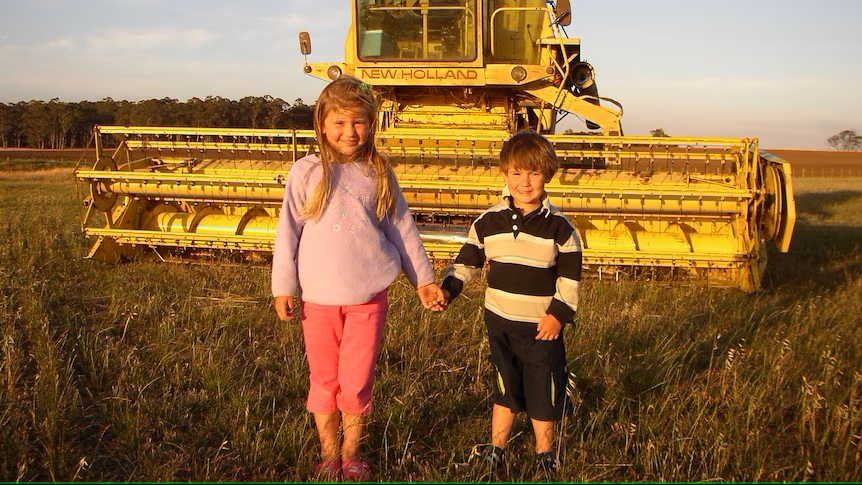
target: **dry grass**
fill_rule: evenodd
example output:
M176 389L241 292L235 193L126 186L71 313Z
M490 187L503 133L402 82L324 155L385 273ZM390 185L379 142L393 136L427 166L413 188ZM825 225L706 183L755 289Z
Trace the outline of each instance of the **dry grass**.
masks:
M307 378L299 327L277 321L268 292L268 268L135 263L114 266L81 259L87 250L70 171L0 175L0 439L0 481L294 481L310 479L317 445L304 402ZM807 182L796 184L800 216L790 254L771 253L767 289L760 293L635 281L585 281L577 324L564 332L575 385L573 409L559 426L564 463L559 479L577 481L862 481L862 327L862 226L854 216L862 211L861 186L847 186L825 195ZM403 278L392 287L390 315L375 388L375 407L365 447L379 481L475 481L483 478L464 463L472 444L488 440L489 414L486 350L481 315L481 285L475 285L443 315L424 312ZM521 422L512 445L510 480L531 480L531 431Z

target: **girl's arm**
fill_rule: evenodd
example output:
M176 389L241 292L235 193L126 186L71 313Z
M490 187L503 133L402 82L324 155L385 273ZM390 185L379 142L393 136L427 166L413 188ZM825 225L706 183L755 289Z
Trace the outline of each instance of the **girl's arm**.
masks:
M447 299L442 289L435 283L431 283L417 288L417 292L419 296L423 306L427 309L434 311L440 311L445 309Z
M396 206L394 213L388 214L381 222L381 228L387 238L397 249L400 256L402 269L410 282L416 289L434 283L436 287L434 270L423 244L419 232L400 187L396 185L396 192L395 196Z
M275 308L278 315L281 320L289 320L295 316L294 310L294 297L287 295L283 295L275 297Z
M433 267L422 243L420 234L401 190L396 183L396 208L394 214L389 214L382 222L382 229L388 240L398 249L401 260L401 268L413 286L417 288L418 295L423 306L427 309L434 311L439 311L445 308L446 299L440 287L435 281L435 276Z
M300 239L304 225L304 219L300 217L300 212L304 204L305 194L304 177L299 163L295 163L288 175L285 186L284 196L276 228L276 233L273 251L273 258L271 280L271 290L276 299L276 309L281 318L283 309L285 317L291 313L286 310L293 308L293 299L298 287L298 272L296 257ZM289 296L289 300L282 299Z

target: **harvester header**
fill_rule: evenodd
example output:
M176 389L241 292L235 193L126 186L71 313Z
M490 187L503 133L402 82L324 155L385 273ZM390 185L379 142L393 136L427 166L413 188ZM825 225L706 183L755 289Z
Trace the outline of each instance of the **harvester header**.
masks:
M551 201L574 221L583 242L586 274L615 278L627 275L680 276L751 290L761 288L768 240L787 252L795 219L789 163L759 148L756 138L674 137L633 136L622 133L622 104L599 95L594 68L582 59L580 40L564 33L572 14L567 1L522 0L352 0L353 21L345 41L345 61L305 63L302 71L328 81L348 72L372 84L381 96L377 144L388 154L431 256L444 261L455 257L473 218L500 199L504 182L497 167L501 144L517 130L530 129L543 133L553 143L562 168L546 186ZM313 130L262 130L199 128L96 127L97 162L92 169L75 172L86 193L84 232L94 241L89 257L117 261L151 254L163 259L230 259L265 262L269 260L286 177L292 163L316 148ZM582 133L558 134L558 121L567 116L577 117L585 124ZM311 35L302 31L299 49L308 57L313 49Z

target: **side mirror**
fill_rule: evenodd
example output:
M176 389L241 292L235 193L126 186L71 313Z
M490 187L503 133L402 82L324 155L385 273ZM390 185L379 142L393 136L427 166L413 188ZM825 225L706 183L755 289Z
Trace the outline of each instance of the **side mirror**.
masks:
M571 18L572 20L570 1L568 0L558 0L556 6L555 14L556 16L554 22L555 23L562 26L567 26L571 24Z
M311 52L311 43L310 34L306 31L299 31L299 38L300 48L302 55L309 55Z

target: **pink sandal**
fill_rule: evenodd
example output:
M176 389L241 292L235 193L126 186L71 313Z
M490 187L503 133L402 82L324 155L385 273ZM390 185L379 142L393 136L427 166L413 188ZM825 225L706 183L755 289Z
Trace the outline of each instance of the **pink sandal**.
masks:
M315 475L317 479L324 481L336 481L341 478L342 468L342 460L339 458L332 460L322 460L315 468Z
M370 475L370 467L367 462L361 459L353 459L344 461L341 468L341 472L342 478L346 481L367 481Z

